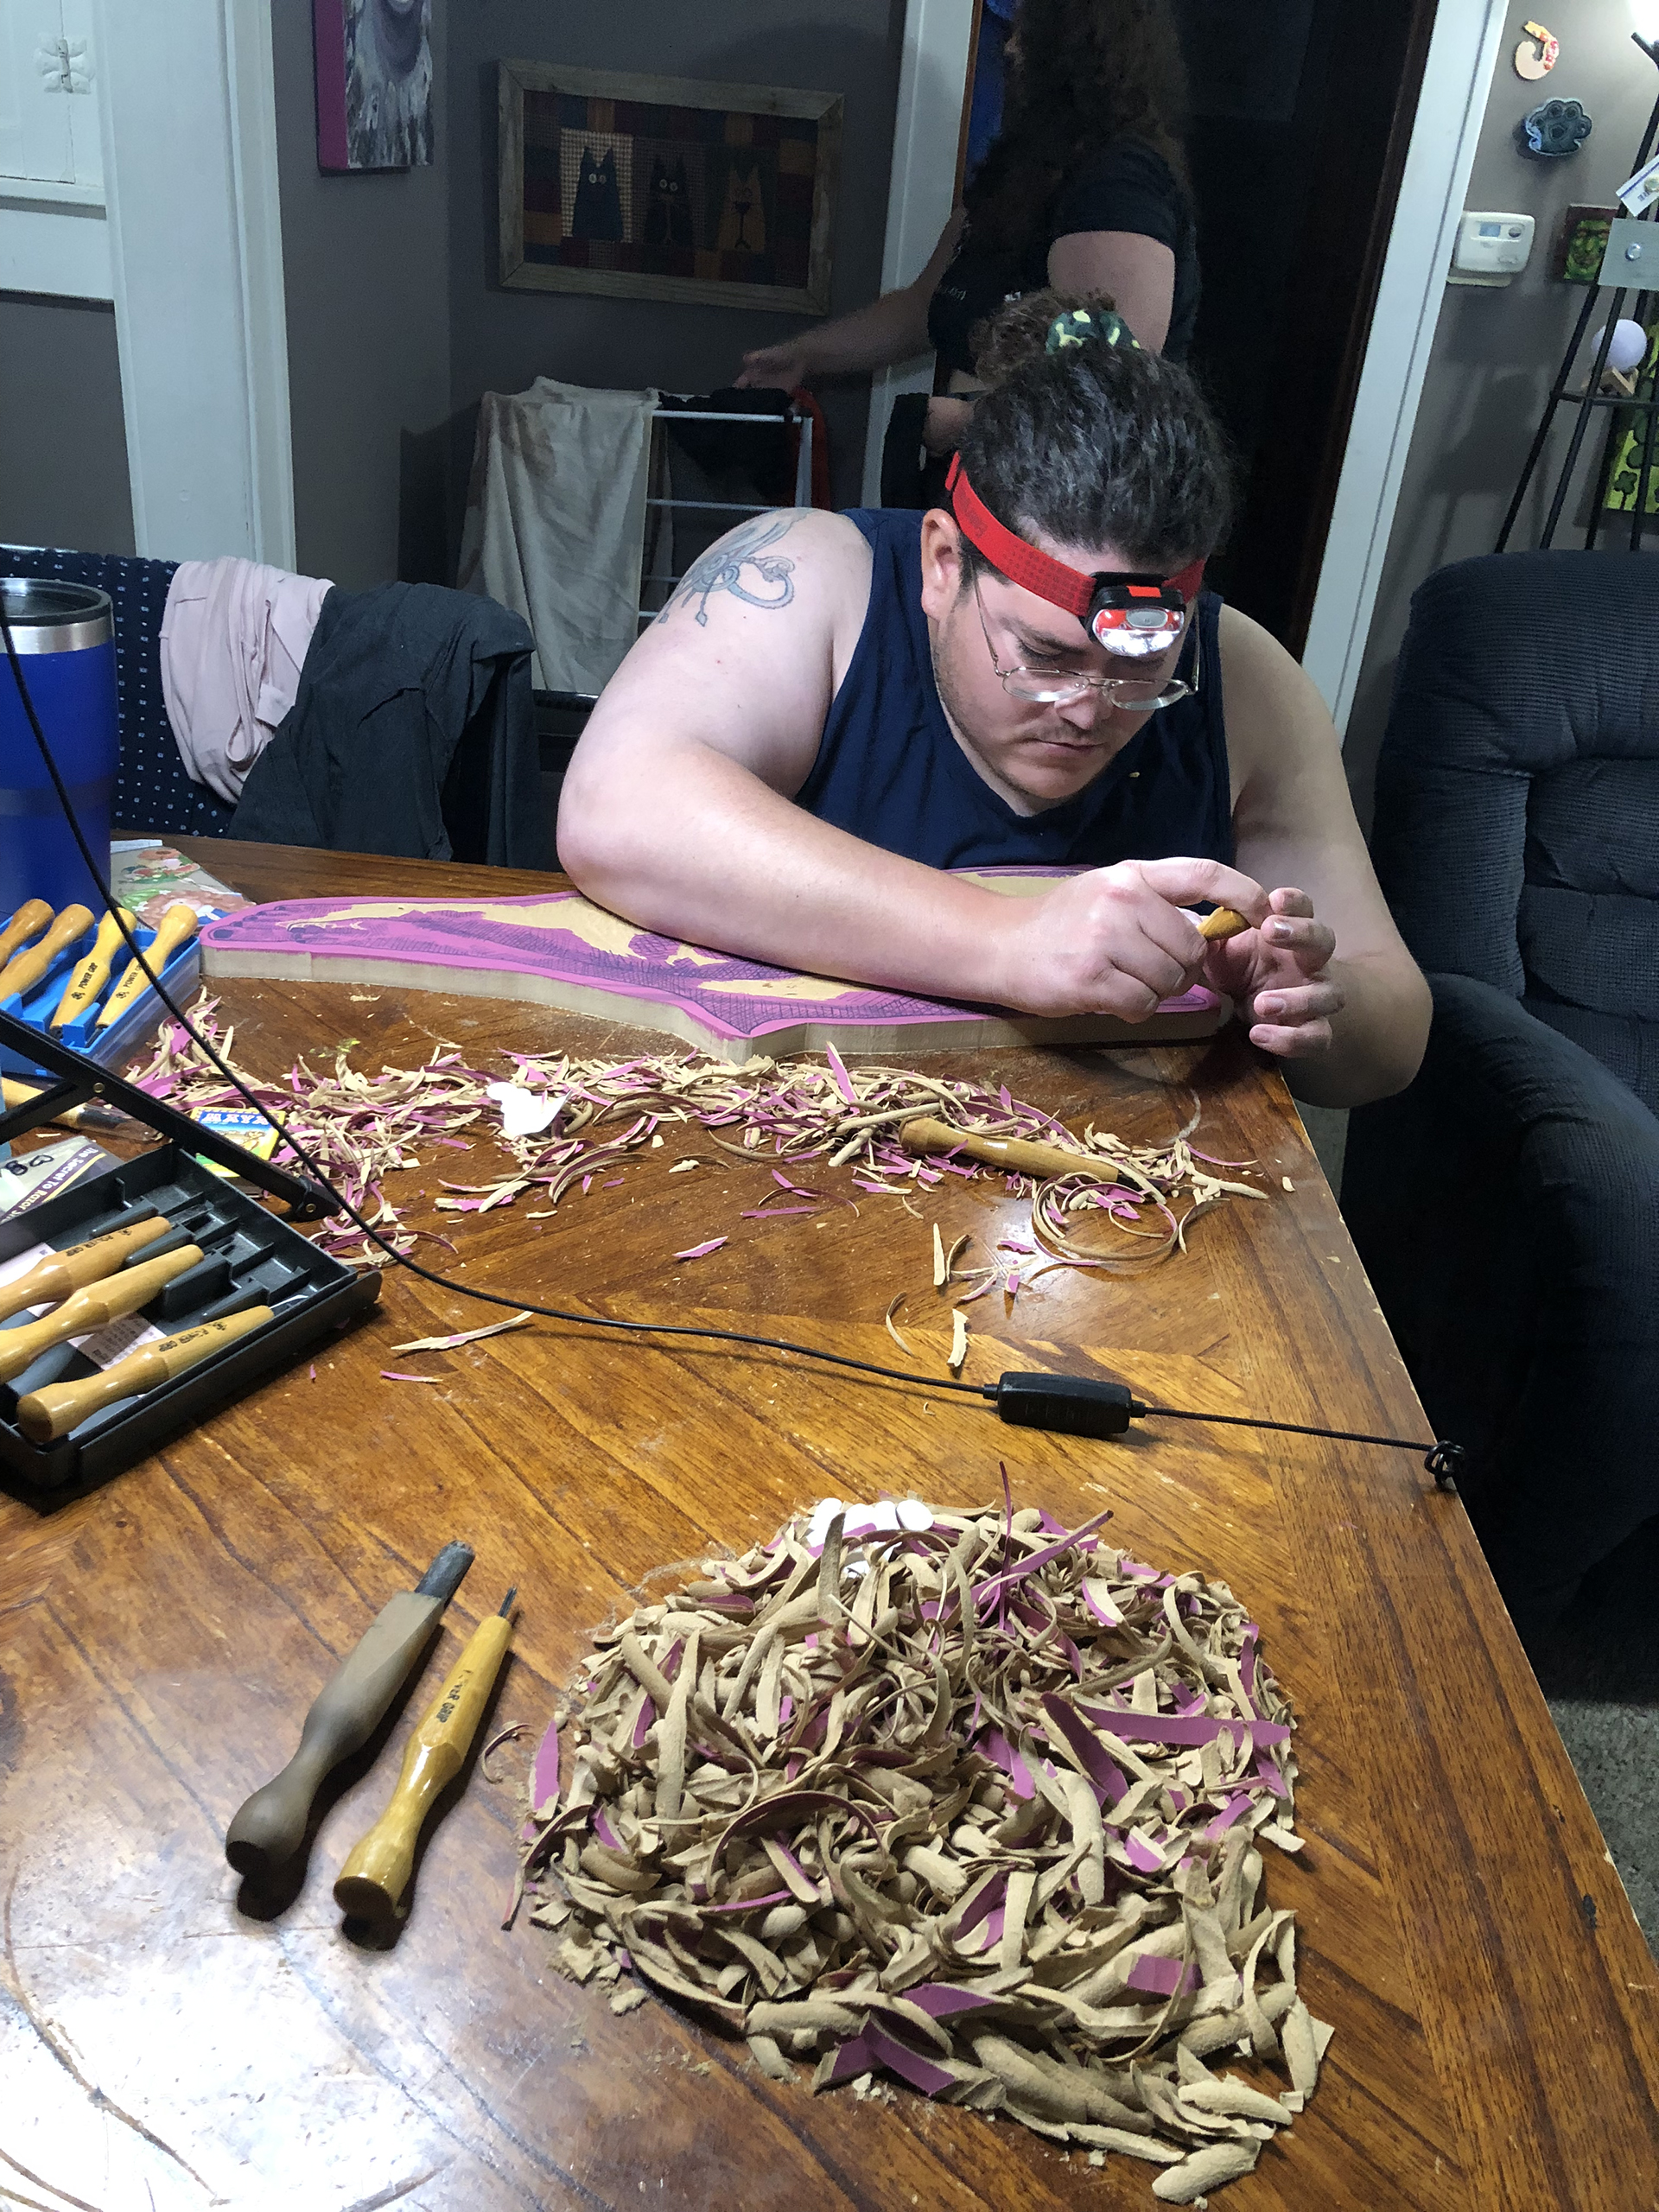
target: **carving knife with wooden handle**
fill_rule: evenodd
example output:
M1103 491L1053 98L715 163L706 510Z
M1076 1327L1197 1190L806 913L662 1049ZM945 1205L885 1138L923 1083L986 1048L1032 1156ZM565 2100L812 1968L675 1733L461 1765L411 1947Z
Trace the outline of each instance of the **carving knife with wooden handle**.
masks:
M118 1272L137 1251L170 1230L171 1222L157 1213L51 1255L20 1277L0 1287L0 1322L27 1308L67 1300L77 1291Z
M330 1770L369 1740L425 1645L429 1635L473 1562L474 1552L465 1543L451 1542L442 1550L413 1592L401 1592L389 1601L318 1695L305 1719L298 1749L282 1771L243 1802L226 1834L226 1855L232 1867L245 1876L267 1877L301 1847L317 1789Z
M118 1020L161 973L174 953L194 937L200 925L194 909L181 902L168 908L151 944L133 957L118 987L98 1018L97 1027L107 1027Z
M270 1306L260 1305L168 1336L88 1376L46 1386L19 1399L16 1424L34 1442L45 1443L63 1437L102 1408L155 1389L274 1318Z
M510 1590L498 1614L483 1620L450 1669L441 1694L409 1741L398 1783L384 1815L350 1853L334 1887L336 1902L347 1915L362 1916L383 1927L395 1923L408 1910L404 1898L421 1828L435 1798L462 1768L511 1639L515 1590Z
M99 925L93 948L75 971L53 1016L50 1027L55 1031L90 1011L109 977L115 957L125 944L121 925L136 931L137 925L132 914L122 909L118 921L115 913L106 913Z
M72 905L59 913L44 936L27 950L15 957L0 974L0 1001L14 995L23 996L42 978L60 955L74 945L92 925L92 914L85 906Z
M7 927L0 935L0 970L9 963L16 951L49 927L54 918L54 910L45 902L37 899L29 900L17 908Z
M70 1338L94 1332L111 1321L138 1311L160 1292L167 1283L200 1262L204 1255L199 1245L188 1244L79 1290L40 1320L0 1332L0 1381L9 1381L29 1367L42 1352Z

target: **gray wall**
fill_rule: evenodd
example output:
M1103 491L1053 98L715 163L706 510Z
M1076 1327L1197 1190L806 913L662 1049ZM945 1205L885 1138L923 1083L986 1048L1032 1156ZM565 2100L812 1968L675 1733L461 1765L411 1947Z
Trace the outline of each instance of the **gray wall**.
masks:
M445 556L444 480L433 448L449 410L448 184L451 168L449 131L442 102L450 66L445 55L448 0L434 0L435 164L403 172L323 175L317 168L311 9L302 0L271 0L299 569L357 589L396 577L443 581Z
M1537 232L1529 268L1502 290L1448 286L1440 315L1346 742L1349 774L1363 819L1368 819L1375 764L1412 590L1444 563L1491 550L1586 291L1548 276L1560 213L1570 204L1607 204L1632 169L1641 133L1659 87L1659 72L1632 43L1630 0L1582 0L1548 21L1561 38L1560 60L1541 86L1517 78L1511 60L1531 8L1515 6L1505 30L1465 202L1471 208L1532 213ZM1592 134L1575 157L1543 162L1522 156L1512 143L1515 123L1543 97L1578 98L1592 118ZM1511 544L1535 544L1570 436L1572 410L1563 410ZM1562 520L1583 518L1600 450L1599 422L1586 436L1578 479ZM1582 530L1558 531L1557 543L1581 544Z
M651 0L474 0L450 17L449 62L453 467L462 493L477 402L485 391L521 391L540 373L592 385L697 391L731 382L745 350L779 341L811 320L777 313L504 289L497 284L496 62L503 58L560 61L588 67L841 92L847 104L834 248L832 311L841 313L869 301L879 289L897 87L900 0L705 0L697 7ZM836 504L855 504L859 494L868 380L861 377L826 385L817 392L829 423Z
M129 554L135 550L114 314L109 303L0 293L0 542L56 544L98 553Z

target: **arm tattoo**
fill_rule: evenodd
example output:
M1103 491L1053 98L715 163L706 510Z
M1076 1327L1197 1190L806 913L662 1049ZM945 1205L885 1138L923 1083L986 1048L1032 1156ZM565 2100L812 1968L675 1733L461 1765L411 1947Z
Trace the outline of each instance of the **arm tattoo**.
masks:
M696 620L700 626L708 626L708 602L714 594L725 592L748 605L763 609L783 608L794 599L793 561L766 551L790 530L791 519L760 518L741 525L692 563L671 596L655 619L660 624L679 606L696 600ZM766 590L753 591L743 581L745 570L752 570Z

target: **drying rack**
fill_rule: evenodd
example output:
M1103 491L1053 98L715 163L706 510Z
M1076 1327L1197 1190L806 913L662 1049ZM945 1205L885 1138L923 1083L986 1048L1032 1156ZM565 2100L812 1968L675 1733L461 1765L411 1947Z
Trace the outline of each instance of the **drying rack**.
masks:
M653 412L652 423L652 449L648 467L651 483L661 482L661 447L656 442L660 427L691 423L727 423L773 430L780 426L794 428L798 436L792 505L798 507L811 505L813 424L811 416L792 404L781 415L675 407ZM771 512L774 503L756 503L647 496L647 511L716 512L737 517ZM653 584L671 590L684 580L683 574L654 573L641 575L642 594ZM662 608L641 604L637 618L642 624L654 620ZM690 397L696 395L669 394L671 398Z

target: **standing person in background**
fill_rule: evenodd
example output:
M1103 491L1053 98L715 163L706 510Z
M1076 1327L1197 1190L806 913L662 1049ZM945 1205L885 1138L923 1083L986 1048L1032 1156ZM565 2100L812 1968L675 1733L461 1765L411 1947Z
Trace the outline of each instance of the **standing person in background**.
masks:
M949 395L929 402L924 440L935 455L953 450L983 382L976 372L971 334L1007 299L1051 285L1067 292L1109 296L1143 347L1182 362L1190 347L1200 296L1196 234L1179 131L1185 93L1184 66L1168 0L1020 0L1006 48L1007 80L1001 129L925 267L912 284L792 340L746 355L738 385L794 387L828 374L878 370L934 348L949 377Z

